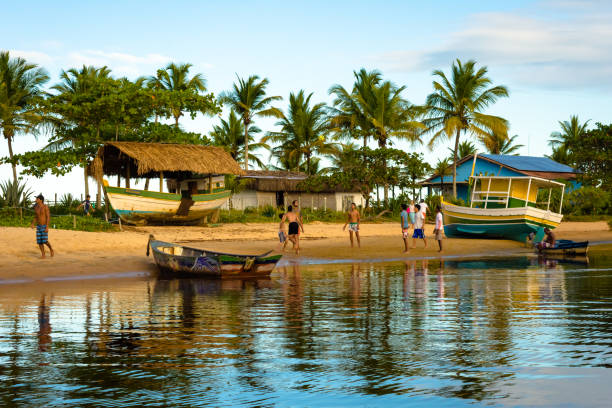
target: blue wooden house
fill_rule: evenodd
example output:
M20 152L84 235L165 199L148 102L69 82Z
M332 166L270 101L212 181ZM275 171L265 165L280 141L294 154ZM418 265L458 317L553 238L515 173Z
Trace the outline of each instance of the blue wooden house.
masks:
M561 164L545 157L521 156L509 155L477 154L475 165L474 161L474 155L470 155L463 158L457 163L457 197L467 201L468 197L468 182L474 166L474 175L484 175L510 177L531 176L551 180L571 180L575 182L576 177L580 172L567 165ZM427 188L427 196L433 193L440 194L441 189L443 194L448 196L452 195L452 173L442 178L438 175L434 175L420 183L422 187Z

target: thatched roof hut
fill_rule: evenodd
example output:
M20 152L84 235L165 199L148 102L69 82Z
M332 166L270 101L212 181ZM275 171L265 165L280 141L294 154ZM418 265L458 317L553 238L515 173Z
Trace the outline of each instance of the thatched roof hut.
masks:
M300 183L308 178L307 174L303 172L287 171L247 170L240 178L247 180L247 187L252 190L264 192L276 192L280 191L285 192L309 192ZM339 191L352 192L359 192L358 186L349 189L333 188L326 185L316 191L322 193L324 192L331 193Z
M260 170L248 170L240 178L247 180L247 184L248 188L258 191L270 192L279 191L293 191L291 192L305 191L301 188L298 188L298 184L303 181L309 176L302 172L278 171Z
M124 177L147 178L157 177L161 171L168 178L186 178L195 174L208 175L212 174L217 175L230 174L241 175L245 173L230 155L220 147L194 145L129 142L108 142L99 148L91 170L94 177L100 178L104 175L120 175Z

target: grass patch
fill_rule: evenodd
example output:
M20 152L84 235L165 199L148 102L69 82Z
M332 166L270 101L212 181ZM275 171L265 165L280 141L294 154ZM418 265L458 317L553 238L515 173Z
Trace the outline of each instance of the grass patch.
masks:
M76 228L74 228L73 216L53 216L52 214L49 225L50 229L58 229L82 231L96 232L101 231L111 231L116 230L114 226L99 218L82 216L76 216ZM22 218L16 209L0 209L0 226L23 227L30 227L34 215L24 213Z

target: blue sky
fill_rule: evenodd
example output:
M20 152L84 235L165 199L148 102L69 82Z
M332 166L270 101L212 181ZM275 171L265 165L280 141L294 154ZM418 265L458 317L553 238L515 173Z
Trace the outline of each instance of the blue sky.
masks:
M487 66L494 83L507 85L511 96L495 105L487 112L507 117L520 143L525 145L520 154L542 155L550 152L546 141L550 133L558 129L558 122L576 113L582 119L612 123L612 2L604 0L560 1L386 1L282 2L278 1L188 2L130 1L85 2L81 1L47 2L37 1L5 3L2 7L3 23L0 27L0 48L44 66L56 83L60 70L83 65L108 65L116 76L151 75L170 61L194 63L193 71L205 74L209 90L216 94L231 87L236 75L257 74L270 80L269 94L287 97L290 92L302 89L314 93L313 100L331 102L327 91L335 82L350 88L353 79L352 72L362 67L381 70L385 78L406 86L405 97L415 104L422 103L431 89L432 69L447 71L455 58L474 59ZM35 191L81 193L82 177L79 172L58 179L52 176L29 181ZM440 144L431 152L425 147L397 143L396 147L424 152L428 161L433 163L448 151L449 142ZM197 118L193 121L183 118L180 124L190 131L208 133L216 118ZM15 151L22 152L44 146L45 137L23 136L15 142ZM10 166L4 164L0 169L0 181L10 177ZM274 121L262 120L257 124L265 130L272 130ZM6 143L2 139L0 157L8 154ZM285 101L277 105L284 110Z

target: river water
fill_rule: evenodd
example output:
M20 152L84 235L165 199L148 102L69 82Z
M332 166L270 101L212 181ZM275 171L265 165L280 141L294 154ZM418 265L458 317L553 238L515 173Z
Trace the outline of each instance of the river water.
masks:
M276 269L269 280L247 281L166 280L143 277L100 281L56 282L0 286L0 406L93 406L97 407L162 406L544 406L610 406L612 369L612 259L605 256L564 262L527 257L444 261L440 260L326 265L285 265Z

